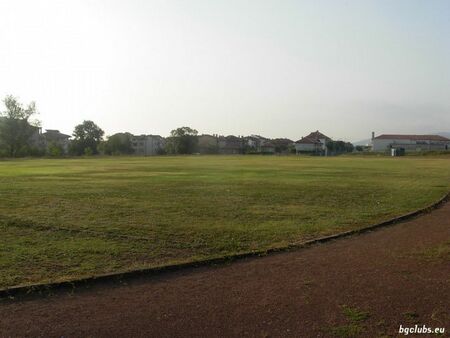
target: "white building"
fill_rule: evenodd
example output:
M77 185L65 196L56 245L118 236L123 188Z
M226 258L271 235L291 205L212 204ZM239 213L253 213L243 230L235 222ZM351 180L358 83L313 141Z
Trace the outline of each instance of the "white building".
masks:
M372 150L376 152L381 152L390 151L390 149L398 149L403 148L406 152L433 151L438 151L449 150L450 146L450 139L437 135L408 135L388 134L384 134L374 137L374 133L372 133Z
M132 142L132 146L134 150L136 155L143 156L149 156L158 155L163 153L165 145L165 139L158 135L141 135L137 136L133 136L131 140Z

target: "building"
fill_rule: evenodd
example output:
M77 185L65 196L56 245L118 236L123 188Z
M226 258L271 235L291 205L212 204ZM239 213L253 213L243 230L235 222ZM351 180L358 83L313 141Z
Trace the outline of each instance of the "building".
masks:
M306 136L295 142L295 147L296 153L322 153L326 151L326 143L332 139L323 134L317 130L317 131L313 132Z
M63 154L67 154L69 150L69 146L70 142L69 140L71 136L62 133L61 134L59 130L47 129L46 128L46 132L42 134L44 147L45 147L46 152L49 152L52 147L55 147L60 148Z
M150 156L159 155L164 153L165 145L165 139L158 135L143 135L135 136L133 135L131 139L133 148L136 155L143 156Z
M410 135L388 134L383 134L376 137L372 132L372 150L375 152L384 152L389 151L392 149L403 149L407 152L436 151L442 151L449 150L450 146L450 139L437 135Z
M244 138L244 147L246 148L247 152L256 153L260 153L263 151L263 147L266 143L270 143L270 139L264 137L259 135L252 135Z
M219 150L219 137L216 135L203 134L203 135L198 136L198 152L201 154L217 154Z
M261 153L264 154L274 154L275 152L275 145L273 143L269 142L265 142L261 147Z
M221 135L218 139L218 150L220 154L241 154L243 153L244 145L244 140L242 137L232 136L234 135L230 135L225 137Z
M42 128L37 126L33 126L31 125L32 130L33 130L27 142L30 147L31 148L36 151L41 152L45 150L46 143L42 133Z

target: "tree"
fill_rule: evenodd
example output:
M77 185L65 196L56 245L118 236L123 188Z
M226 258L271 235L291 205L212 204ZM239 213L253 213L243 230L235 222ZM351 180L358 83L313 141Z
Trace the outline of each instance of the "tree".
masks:
M355 147L354 146L352 143L348 142L346 142L345 145L345 152L349 153L353 152Z
M164 151L165 149L166 154L177 154L176 142L176 138L174 137L168 136L170 137L166 137L165 147Z
M132 146L132 134L128 133L117 133L108 137L107 141L104 142L102 146L103 148L103 152L108 155L112 155L133 154L135 149Z
M49 146L48 144L47 154L52 157L59 157L63 155L64 154L64 150L62 146L54 142L50 142Z
M77 155L89 155L98 154L98 147L103 138L104 132L100 127L96 125L93 121L86 120L81 124L77 125L74 130L73 135L74 139L71 143L70 150L72 154Z
M352 152L354 149L354 147L352 143L341 141L328 141L326 144L327 149L330 155L337 155L339 154Z
M274 146L276 154L277 153L287 153L292 152L294 141L284 138L279 138L275 139L273 139L270 141Z
M6 111L0 113L0 141L6 149L7 156L15 157L22 154L24 155L30 153L32 149L32 139L33 135L39 135L39 121L31 121L31 117L36 114L37 114L35 102L30 102L25 108L16 98L11 95L7 95L3 101L6 108Z
M167 153L172 154L191 154L197 152L198 144L198 131L189 127L182 127L171 131L171 135L166 141L166 149Z

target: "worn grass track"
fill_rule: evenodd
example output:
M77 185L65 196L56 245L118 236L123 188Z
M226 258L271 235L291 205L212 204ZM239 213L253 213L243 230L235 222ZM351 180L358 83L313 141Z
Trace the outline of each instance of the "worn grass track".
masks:
M58 281L119 270L165 265L282 246L312 238L366 226L428 205L443 195L450 187L450 160L446 158L422 158L350 157L328 158L297 157L223 156L193 156L189 157L159 157L149 158L125 157L51 160L47 159L0 161L0 287L39 282Z

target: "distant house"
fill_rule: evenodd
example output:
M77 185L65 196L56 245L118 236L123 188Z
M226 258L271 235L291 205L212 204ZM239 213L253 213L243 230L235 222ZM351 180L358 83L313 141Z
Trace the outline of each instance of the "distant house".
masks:
M158 135L143 135L135 136L131 137L132 146L136 155L143 156L151 156L158 155L164 152L165 144L165 139Z
M376 137L372 132L372 150L376 152L383 152L388 151L391 149L403 149L407 152L432 151L438 151L449 150L450 146L450 139L437 135L411 135L389 134L383 134Z
M37 150L40 152L44 151L46 148L46 143L42 133L42 128L37 126L31 126L31 127L33 131L29 139L28 140L28 144L32 149Z
M244 140L242 137L232 136L234 135L230 135L225 137L223 136L219 136L218 141L218 150L220 154L242 154L243 152Z
M58 130L48 129L46 129L46 132L42 133L42 135L44 142L44 146L47 152L49 151L52 146L60 148L64 154L67 154L69 150L69 146L70 142L69 140L71 136L62 133Z
M244 145L247 150L254 153L261 153L263 145L267 143L270 143L270 139L264 137L259 135L249 135L251 136L244 137Z
M332 139L323 134L317 130L317 131L313 132L306 136L295 142L295 147L296 153L320 153L326 151L326 143Z
M199 136L198 137L198 152L201 154L214 154L218 153L219 149L219 137L216 135L203 134Z
M273 143L269 142L265 142L261 147L261 153L266 154L274 154L275 152L275 145Z

